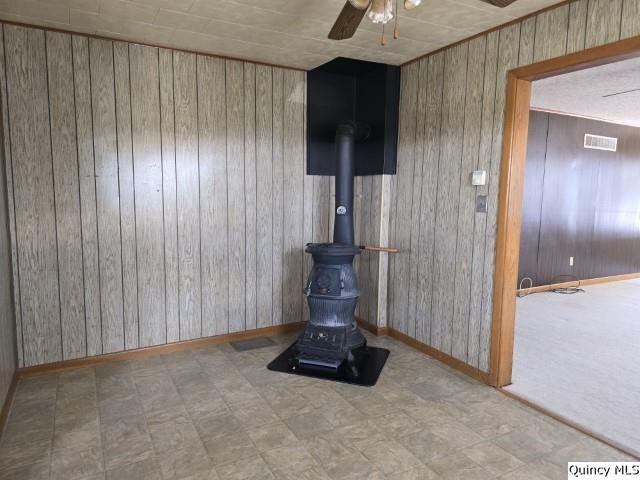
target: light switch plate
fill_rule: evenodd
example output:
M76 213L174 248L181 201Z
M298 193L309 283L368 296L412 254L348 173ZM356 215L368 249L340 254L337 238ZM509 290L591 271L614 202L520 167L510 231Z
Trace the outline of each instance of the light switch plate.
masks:
M487 202L487 196L485 195L478 195L476 198L476 212L479 213L487 213L488 209Z
M475 186L482 186L486 185L486 182L487 172L483 170L477 170L472 172L472 185Z

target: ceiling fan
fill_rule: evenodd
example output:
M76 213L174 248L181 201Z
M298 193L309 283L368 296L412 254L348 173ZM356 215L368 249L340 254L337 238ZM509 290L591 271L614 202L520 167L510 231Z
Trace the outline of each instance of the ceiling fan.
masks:
M355 33L362 20L367 12L370 19L373 23L382 23L383 26L394 18L393 9L394 0L347 0L341 12L335 22L328 36L329 39L336 40L341 40L351 38ZM502 8L507 6L517 0L479 0L487 3ZM423 0L402 0L405 9L412 9L420 5ZM394 34L394 38L397 38L397 30Z

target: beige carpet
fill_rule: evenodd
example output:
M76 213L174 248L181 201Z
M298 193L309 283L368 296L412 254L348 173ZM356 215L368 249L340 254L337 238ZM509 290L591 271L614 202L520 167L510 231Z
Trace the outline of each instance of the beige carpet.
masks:
M640 279L585 287L586 293L563 295L552 293L541 293L518 299L517 304L513 383L507 390L565 418L598 435L624 447L640 456Z

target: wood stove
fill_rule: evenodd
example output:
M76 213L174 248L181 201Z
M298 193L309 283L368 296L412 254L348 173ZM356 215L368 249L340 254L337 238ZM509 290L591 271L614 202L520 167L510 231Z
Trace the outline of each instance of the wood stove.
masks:
M357 326L355 311L360 294L353 264L354 257L360 253L360 248L354 244L353 205L354 199L355 151L356 141L365 141L369 134L369 128L364 124L344 123L337 126L335 139L336 151L335 203L335 217L333 243L308 243L305 251L313 256L313 266L304 290L310 313L310 319L304 331L293 345L268 366L273 370L295 372L307 375L324 377L352 383L371 385L375 383L388 355L387 350L367 346L365 337Z

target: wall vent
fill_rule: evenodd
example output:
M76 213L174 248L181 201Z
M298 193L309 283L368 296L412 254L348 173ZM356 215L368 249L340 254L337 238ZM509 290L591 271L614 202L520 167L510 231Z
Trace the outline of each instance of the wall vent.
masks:
M585 134L584 141L584 148L616 152L618 139L617 138L601 136L592 134Z

